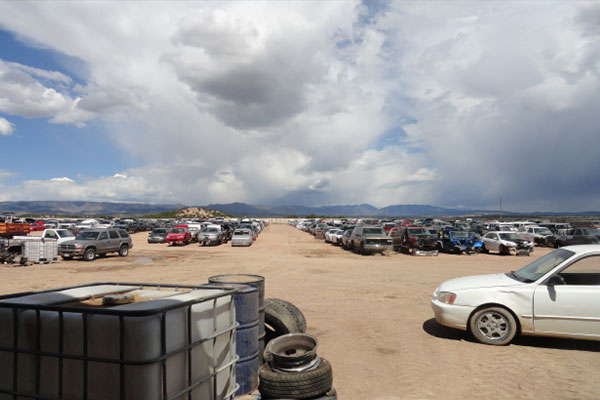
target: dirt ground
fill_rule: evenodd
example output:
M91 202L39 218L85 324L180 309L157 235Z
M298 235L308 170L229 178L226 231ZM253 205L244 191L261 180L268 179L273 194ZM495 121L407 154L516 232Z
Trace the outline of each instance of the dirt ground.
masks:
M283 298L293 302L305 313L308 323L307 332L316 336L320 342L318 352L332 363L335 387L341 400L456 399L472 398L567 399L597 399L600 395L600 382L597 378L600 367L600 342L523 337L505 348L478 344L467 333L442 327L434 321L429 298L439 283L454 277L511 271L550 251L538 248L531 257L484 255L461 256L441 254L437 257L415 257L402 254L360 256L326 243L288 225L270 225L260 236L251 248L232 248L229 244L213 247L200 247L196 244L180 247L146 243L147 233L133 234L134 246L128 257L109 256L90 262L75 260L20 268L0 267L0 292L4 294L104 281L195 284L206 283L209 276L219 274L242 273L263 275L266 279L266 297Z

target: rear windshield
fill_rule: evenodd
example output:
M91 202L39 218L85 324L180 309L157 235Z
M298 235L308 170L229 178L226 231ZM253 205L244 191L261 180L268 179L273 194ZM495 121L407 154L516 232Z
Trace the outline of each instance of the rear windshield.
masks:
M385 235L385 233L382 228L365 228L363 231L364 234L369 235Z

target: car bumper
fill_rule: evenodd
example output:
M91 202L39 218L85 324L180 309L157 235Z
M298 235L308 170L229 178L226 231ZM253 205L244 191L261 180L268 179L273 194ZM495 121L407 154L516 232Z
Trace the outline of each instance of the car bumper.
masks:
M150 243L165 243L165 239L160 239L148 238L147 242Z
M392 250L392 245L390 244L364 244L364 250L370 252L383 252L387 250Z
M468 318L475 309L475 307L467 306L453 305L439 302L438 300L431 300L431 304L434 315L437 322L444 326L457 329L466 330L467 328Z
M249 240L237 240L233 239L231 242L231 245L234 246L249 246L251 245L253 241L251 239Z
M84 252L85 252L84 249L59 249L59 254L62 256L72 256L70 257L77 256L83 256Z

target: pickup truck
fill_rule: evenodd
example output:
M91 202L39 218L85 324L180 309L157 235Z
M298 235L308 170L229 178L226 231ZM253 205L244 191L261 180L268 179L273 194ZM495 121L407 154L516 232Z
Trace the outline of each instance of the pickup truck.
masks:
M127 256L129 251L133 246L132 240L127 231L120 229L94 229L80 232L74 240L69 240L60 244L60 252L63 259L70 259L76 256L80 256L86 261L91 261L95 259L97 255L105 255L108 253L116 252L121 256Z

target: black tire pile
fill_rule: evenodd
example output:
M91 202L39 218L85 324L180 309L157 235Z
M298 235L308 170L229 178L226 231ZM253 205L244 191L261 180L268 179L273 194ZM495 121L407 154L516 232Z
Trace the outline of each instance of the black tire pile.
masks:
M325 359L319 357L316 351L318 343L315 337L305 334L306 328L306 319L300 310L290 302L280 299L265 299L265 309L266 345L263 355L264 363L259 370L259 391L263 399L289 400L287 399L306 400L310 399L319 400L337 400L336 390L332 385L333 377L331 364Z

